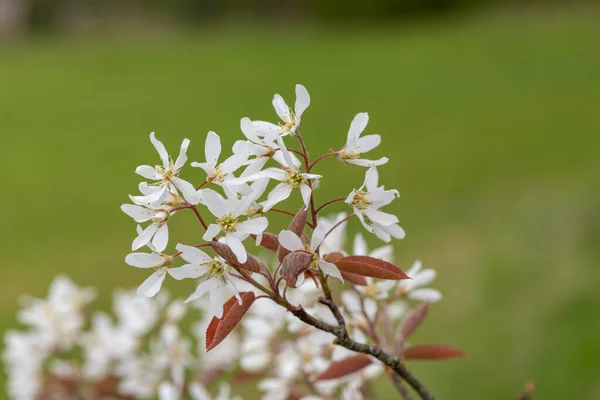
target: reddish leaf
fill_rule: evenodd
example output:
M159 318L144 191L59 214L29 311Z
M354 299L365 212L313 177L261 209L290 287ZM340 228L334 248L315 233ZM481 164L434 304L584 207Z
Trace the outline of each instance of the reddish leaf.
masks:
M265 248L274 252L277 252L277 250L279 246L279 241L277 236L269 232L263 232L263 236L260 245L261 246ZM256 240L256 235L253 234L250 236Z
M365 277L363 276L347 272L341 271L340 272L344 279L349 282L355 285L362 286L367 286L367 282Z
M334 253L329 253L323 256L323 260L331 263L335 263L345 257L344 254L343 254L339 252L332 252Z
M313 258L313 254L303 251L296 251L288 254L282 262L281 270L281 274L285 281L288 287L295 288L297 280L299 275L308 269Z
M228 245L217 241L212 241L211 246L219 256L220 256L231 265L235 267L243 269L248 271L253 272L259 273L267 276L269 272L265 264L259 259L251 254L247 254L247 261L243 264L238 262L237 258Z
M407 360L438 360L456 358L464 357L466 354L460 350L449 346L441 345L414 345L403 350L403 357Z
M358 354L333 363L323 372L315 378L317 381L322 380L327 380L340 378L356 372L364 368L372 363L372 358L364 354Z
M399 333L402 340L405 340L413 334L415 330L419 327L427 315L429 308L429 304L425 302L426 303L422 303L413 309L407 314L399 328Z
M240 305L236 297L234 296L229 299L223 306L223 314L222 318L213 317L206 331L206 350L208 351L212 349L227 337L243 317L250 307L255 299L255 294L252 292L241 292L242 304Z
M299 237L303 238L304 234L304 228L306 224L307 220L307 209L304 205L296 214L290 224L288 230L292 231ZM279 244L277 251L278 260L281 262L291 252Z
M410 279L405 273L396 266L383 260L367 256L349 256L341 259L334 264L342 271L349 272L354 274L376 278L392 280Z

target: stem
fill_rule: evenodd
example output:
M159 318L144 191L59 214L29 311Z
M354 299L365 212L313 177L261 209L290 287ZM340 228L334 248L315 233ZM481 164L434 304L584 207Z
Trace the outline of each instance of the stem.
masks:
M305 154L297 150L288 148L287 150L290 152L294 153L301 156L304 160L305 158ZM277 148L273 150L275 151L279 151L282 149L278 148Z
M332 156L336 156L339 152L332 152L325 154L317 158L314 162L309 165L309 170L310 170L319 162L327 158Z
M317 213L322 209L327 206L334 203L341 202L346 200L346 198L336 198L338 199L334 199L327 202L318 207L316 210Z
M205 186L208 182L206 180L195 189L198 190Z
M315 205L314 192L314 188L312 182L309 181L308 184L311 189L310 205L312 221L313 226L316 227L317 225L317 214ZM306 173L310 173L311 169L311 166L309 162L309 155L302 137L298 131L297 136L302 148L304 155L305 167Z
M404 400L411 400L411 397L407 389L403 383L400 377L397 373L393 372L390 373L392 382Z
M202 225L206 231L208 228L207 224L205 222L197 209L197 207L195 206L191 206L191 208L194 212Z
M350 219L356 215L354 213L350 215L341 220L337 223L325 234L324 239L338 227L349 220Z

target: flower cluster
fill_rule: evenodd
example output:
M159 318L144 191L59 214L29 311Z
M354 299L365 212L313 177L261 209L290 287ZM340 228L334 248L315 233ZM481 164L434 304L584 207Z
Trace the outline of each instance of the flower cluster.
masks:
M234 142L231 155L223 160L220 136L210 130L205 139L204 160L191 162L190 177L201 176L194 182L181 176L188 159L189 139L183 141L175 162L153 133L149 137L162 162L156 166L142 165L135 172L147 180L139 184L140 195L130 196L132 204L124 204L121 209L137 223L132 252L124 258L128 265L152 271L137 289L137 295L116 303L116 321L105 314L94 314L88 333L82 312L91 295L84 295L69 312L66 322L46 321L37 309L47 307L48 301L33 302L21 320L48 336L44 342L29 338L33 331L8 334L5 359L11 368L11 388L16 397L27 400L48 387L49 382L75 382L95 389L107 386L121 394L141 398L177 399L185 394L194 399L210 399L203 384L218 378L226 368L236 368L239 373L256 377L264 400L314 400L374 398L373 380L386 369L401 394L408 383L424 400L433 398L404 365L404 361L416 359L442 359L462 356L462 351L442 345L409 345L409 338L425 318L429 305L442 299L439 291L426 287L436 276L417 261L406 273L393 263L393 247L389 243L369 252L362 232L355 235L350 247L345 228L357 218L356 226L384 242L405 237L398 218L386 209L399 195L398 191L380 186L378 169L387 163L388 158L370 159L363 157L381 143L380 135L365 134L369 115L360 112L351 122L346 142L311 161L302 132L302 120L311 100L307 89L297 84L294 109L290 108L279 94L273 97L273 106L280 120L276 123L241 118L240 127L245 138ZM317 206L315 194L323 187L324 177L316 169L326 158L364 169L364 182ZM184 302L168 305L161 290L167 275L176 280L193 279L197 287ZM199 221L198 232L190 240L170 241L168 223L172 216L188 214ZM177 325L189 304L202 309L203 321L195 326L195 339L186 338ZM59 362L62 357L69 358L75 345L83 348L81 361ZM286 200L293 196L303 201L300 210L285 209ZM278 221L269 217L275 214L290 216L289 225L273 229ZM203 342L207 353L192 351L193 343ZM335 215L323 216L325 208L345 208ZM25 391L21 383L33 378L38 383ZM27 363L18 360L24 352L36 353ZM225 385L218 399L228 399L231 393ZM47 343L44 352L31 347Z

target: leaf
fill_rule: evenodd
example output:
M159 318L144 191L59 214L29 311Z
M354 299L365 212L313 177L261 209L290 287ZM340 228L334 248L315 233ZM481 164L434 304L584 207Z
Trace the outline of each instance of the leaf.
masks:
M261 246L271 251L276 252L279 246L279 241L277 236L269 232L263 232L263 236L260 245ZM257 235L252 234L251 237L256 240Z
M242 304L240 305L236 297L232 296L223 306L223 314L222 318L213 317L206 331L206 350L209 351L215 347L227 337L240 321L253 303L255 299L255 294L252 292L241 292L240 296L242 300Z
M393 264L380 259L367 256L349 256L341 259L334 264L343 272L348 272L359 275L382 279L395 280L410 279L402 270Z
M217 241L212 241L211 246L219 256L221 256L226 262L235 267L246 270L252 272L259 273L263 275L268 276L269 272L265 264L259 259L251 254L247 254L247 260L244 264L238 262L237 258L228 245Z
M449 346L441 345L416 345L404 349L403 354L404 359L409 360L438 360L456 358L464 357L467 354L458 349Z
M364 354L357 354L357 355L349 357L339 361L334 362L323 372L316 377L315 380L327 380L340 378L356 372L364 368L372 363L372 358Z
M410 337L421 324L427 315L429 308L429 303L425 303L420 304L416 307L409 311L399 328L399 339L403 341Z
M365 277L363 276L347 272L341 271L340 271L342 276L344 280L349 282L355 285L362 286L367 286L367 282Z
M288 287L295 288L298 276L309 268L310 264L313 259L313 254L303 251L296 251L288 254L282 262L281 273Z
M329 253L323 256L323 260L331 263L335 263L345 257L344 254L343 254L339 252L332 252L334 253Z
M304 234L304 228L306 224L307 220L307 209L304 205L296 214L290 224L287 230L294 232L298 237L303 238ZM279 244L277 251L278 261L282 262L286 256L291 252Z

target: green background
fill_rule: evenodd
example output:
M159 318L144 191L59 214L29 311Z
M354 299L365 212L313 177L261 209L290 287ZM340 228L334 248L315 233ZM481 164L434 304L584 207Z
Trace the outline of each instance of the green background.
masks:
M304 135L313 156L342 146L353 114L367 110L372 118L366 132L382 134L383 144L373 156L389 156L390 162L381 169L382 184L398 189L402 196L391 208L407 232L407 238L396 243L398 265L408 268L416 257L440 273L433 286L443 290L444 300L435 306L414 341L451 344L467 351L467 358L441 363L413 363L416 373L439 399L513 399L528 379L535 379L539 399L600 399L600 295L600 119L600 9L588 7L575 10L485 13L456 18L391 24L301 28L230 28L141 36L95 35L77 38L31 40L0 46L0 161L2 168L1 227L0 329L16 326L17 297L24 292L42 297L55 274L65 272L77 282L100 287L100 304L109 304L112 288L138 285L147 274L123 263L135 234L135 224L118 209L136 189L135 166L159 162L147 134L153 130L174 154L184 136L191 139L190 160L202 161L205 134L212 129L221 135L227 148L239 137L239 118L275 120L270 103L274 92L293 102L293 84L304 83L313 99L303 121ZM363 169L341 166L331 158L317 169L325 175L317 200L343 196L362 182ZM191 214L180 213L171 223L173 234L170 244L195 242L201 235ZM168 287L188 294L192 284L170 281ZM194 182L202 180L200 170L188 168L183 176ZM394 398L393 391L381 397Z

